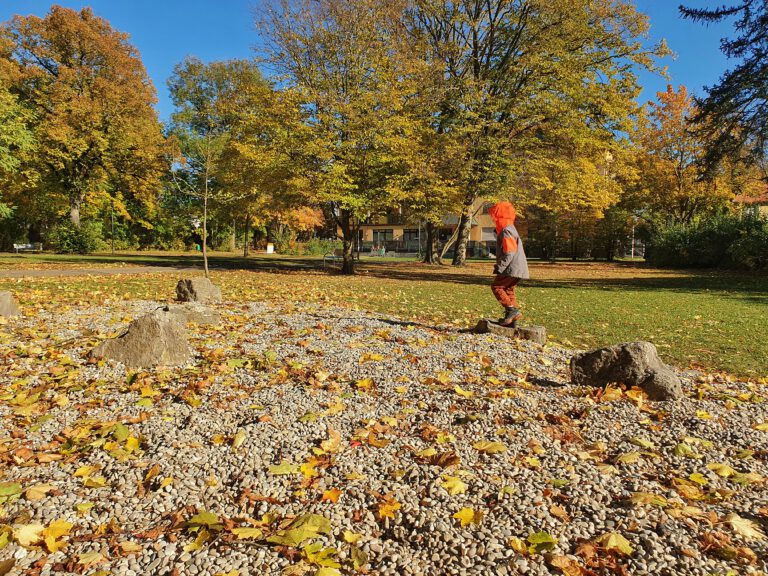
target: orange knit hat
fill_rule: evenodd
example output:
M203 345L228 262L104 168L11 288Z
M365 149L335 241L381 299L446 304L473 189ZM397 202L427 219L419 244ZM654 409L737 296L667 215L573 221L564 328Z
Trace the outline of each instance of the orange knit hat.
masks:
M500 202L489 208L489 214L495 221L497 234L507 226L514 225L516 217L516 211L513 205L509 202Z

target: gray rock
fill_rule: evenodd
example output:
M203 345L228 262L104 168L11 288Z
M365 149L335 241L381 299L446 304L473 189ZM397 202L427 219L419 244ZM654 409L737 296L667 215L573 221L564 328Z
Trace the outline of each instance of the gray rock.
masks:
M176 288L177 300L184 302L197 302L201 303L216 302L221 302L222 298L220 288L214 285L208 278L202 277L195 277L195 278L179 280Z
M21 312L13 295L10 291L0 291L0 316L5 317L20 316Z
M174 304L165 306L163 310L178 318L181 323L191 323L201 325L205 325L218 324L221 320L221 316L218 311L212 309L195 302L187 302L183 304Z
M185 326L179 320L179 316L159 310L145 315L131 322L126 332L119 337L103 342L91 352L91 357L110 359L122 363L130 368L151 367L156 365L171 366L186 364L191 357Z
M652 343L640 341L612 346L574 355L570 361L571 380L575 385L604 386L613 382L620 383L630 386L637 386L644 390L652 400L668 400L683 397L681 380L672 369L663 363L658 356L656 348Z
M517 339L528 340L542 345L546 344L547 339L546 330L543 326L537 326L517 327L513 328L501 326L496 322L490 319L481 319L475 328L475 332L481 334L490 333L513 339Z

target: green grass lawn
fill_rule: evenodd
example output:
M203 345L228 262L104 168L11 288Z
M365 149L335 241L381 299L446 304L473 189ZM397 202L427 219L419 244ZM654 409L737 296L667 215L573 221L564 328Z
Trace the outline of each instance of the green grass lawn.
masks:
M588 348L640 339L654 342L664 358L680 367L695 367L755 378L768 377L768 276L737 273L654 270L635 263L602 264L559 262L555 264L533 262L531 268L533 278L519 286L520 301L528 322L546 326L552 340L571 347ZM226 298L233 300L285 300L297 302L321 302L396 315L407 319L431 324L446 323L462 327L473 325L480 316L499 316L501 309L489 291L492 263L472 263L462 268L428 266L394 259L364 259L359 266L359 274L351 278L323 271L319 258L257 255L246 260L231 254L212 255L213 279L222 286ZM23 305L50 307L101 302L110 297L172 299L178 271L159 274L92 278L66 278L0 279L0 289L13 289ZM103 264L189 266L199 263L199 255L149 253L133 255L74 257L24 255L29 267L97 267ZM15 256L0 258L0 269L25 267Z

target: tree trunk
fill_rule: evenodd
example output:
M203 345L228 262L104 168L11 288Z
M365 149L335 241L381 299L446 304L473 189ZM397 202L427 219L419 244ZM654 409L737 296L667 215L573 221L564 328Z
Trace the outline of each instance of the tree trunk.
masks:
M440 264L441 262L440 256L437 249L437 238L438 228L433 222L427 221L426 224L426 247L423 259L423 262L429 264Z
M343 242L343 257L342 274L351 275L355 274L354 267L354 263L353 244L354 244L352 220L350 211L342 208L339 215L339 223L342 230Z
M250 218L247 213L245 217L244 228L243 255L243 257L248 257L249 253L249 242L250 222Z
M70 217L72 224L76 227L80 228L80 212L81 208L82 200L79 196L70 196Z
M470 213L471 205L465 205L458 226L458 235L457 242L452 261L452 266L463 266L466 262L466 254L469 238L471 223L471 217Z
M202 249L204 264L204 273L206 278L209 278L209 274L207 254L207 218L208 196L208 168L206 165L204 186L203 205L203 222L202 245Z
M232 232L230 237L229 246L229 251L231 252L235 252L236 250L236 219L233 219L232 224Z

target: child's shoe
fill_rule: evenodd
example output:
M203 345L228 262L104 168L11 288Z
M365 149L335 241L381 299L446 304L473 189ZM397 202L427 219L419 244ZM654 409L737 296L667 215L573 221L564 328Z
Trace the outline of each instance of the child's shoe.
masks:
M507 307L505 310L505 316L499 320L499 325L501 326L514 328L518 320L522 318L522 313L518 308L514 307Z

